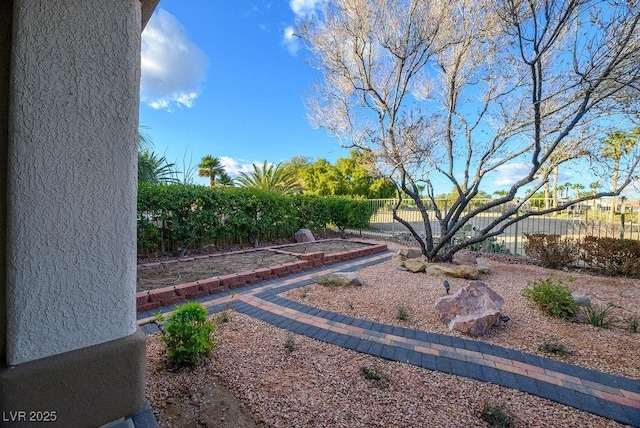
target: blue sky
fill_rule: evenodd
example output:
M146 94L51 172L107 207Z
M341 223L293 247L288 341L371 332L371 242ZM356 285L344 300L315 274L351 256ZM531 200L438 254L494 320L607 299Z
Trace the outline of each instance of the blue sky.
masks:
M314 82L321 80L321 74L304 62L306 54L292 34L295 18L310 13L323 0L243 0L226 2L206 0L162 0L142 35L142 66L140 120L143 131L153 143L153 150L175 164L178 170L195 169L201 158L208 154L219 157L232 177L251 168L253 163L286 161L293 156L308 156L314 159L324 158L332 162L349 154L325 130L312 128L306 117L304 95ZM525 165L514 163L501 166L496 175L484 183L483 189L489 192L506 188L521 176ZM565 168L559 182L580 181L580 175ZM196 172L193 177L197 183L207 185L207 179L198 177Z
M220 157L232 177L240 170L245 170L254 162L268 161L276 163L298 156L327 159L332 162L349 154L326 131L312 129L306 117L303 101L305 93L313 82L320 79L320 74L304 62L304 52L291 34L296 14L308 13L318 0L267 0L224 2L205 0L162 0L142 36L142 71L140 121L144 132L152 142L154 151L177 163L178 169L197 164L205 154ZM196 174L196 182L206 184L206 179L199 179Z

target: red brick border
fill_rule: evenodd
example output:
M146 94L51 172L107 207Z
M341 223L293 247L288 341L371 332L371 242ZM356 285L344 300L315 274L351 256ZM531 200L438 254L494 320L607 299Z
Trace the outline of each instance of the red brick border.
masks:
M137 292L136 297L136 307L138 312L148 311L171 304L253 284L263 281L311 270L315 268L382 252L387 250L387 244L372 244L365 241L355 240L349 241L370 245L369 247L328 255L321 252L304 253L304 254L290 252L281 249L296 245L261 248L243 251L237 251L221 254L189 257L177 260L150 263L139 266L146 267L160 266L164 264L171 264L184 261L259 251L272 251L278 253L290 254L299 257L299 261L238 273L209 278L197 281L147 291ZM315 241L317 242L325 242L330 240Z

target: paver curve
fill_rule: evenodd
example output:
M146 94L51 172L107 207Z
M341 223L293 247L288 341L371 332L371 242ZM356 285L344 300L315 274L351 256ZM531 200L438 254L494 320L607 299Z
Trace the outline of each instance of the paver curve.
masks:
M383 253L306 272L283 279L277 279L231 291L194 299L204 303L212 314L230 307L237 311L284 329L345 348L395 361L509 387L636 427L640 427L640 381L620 376L613 375L507 348L478 341L384 324L351 317L289 300L278 295L286 291L312 283L319 273L339 271L353 271L388 259L392 253ZM158 330L150 313L142 313L137 316L144 331L150 333ZM162 308L163 313L174 310L175 305Z

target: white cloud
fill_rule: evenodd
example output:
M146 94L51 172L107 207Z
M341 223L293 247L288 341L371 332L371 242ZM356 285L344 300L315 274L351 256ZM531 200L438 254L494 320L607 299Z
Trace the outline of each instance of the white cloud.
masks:
M291 25L285 28L283 36L282 43L292 55L296 55L300 48L300 40L295 34L294 28Z
M290 0L289 3L290 7L296 16L302 17L311 14L323 0Z
M241 172L249 172L253 170L252 165L258 163L255 161L247 161L243 159L235 159L230 157L224 156L219 157L221 163L224 167L226 172L230 177L234 178L238 176Z
M494 181L495 186L510 186L525 176L529 172L530 166L526 164L522 163L512 163L498 166L495 171L499 175Z
M142 34L141 55L141 100L153 108L170 110L172 106L178 106L191 107L200 93L201 85L204 80L208 60L206 56L188 37L183 27L174 16L160 8L152 17Z

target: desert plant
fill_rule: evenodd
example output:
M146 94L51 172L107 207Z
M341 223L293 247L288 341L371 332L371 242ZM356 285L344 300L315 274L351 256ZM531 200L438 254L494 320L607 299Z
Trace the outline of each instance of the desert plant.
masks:
M627 317L621 321L625 324L625 328L629 331L633 333L637 333L640 322L638 318L634 317Z
M300 299L301 297L303 299L307 297L308 292L308 288L305 286L300 288Z
M384 382L385 378L384 374L382 373L375 361L371 367L367 366L361 366L359 371L362 376L367 380L373 381L379 384L381 384Z
M409 319L409 313L405 306L403 305L398 305L396 308L396 319L401 320L399 321L404 321Z
M209 354L217 342L213 335L216 325L207 319L208 311L201 303L191 302L182 305L178 305L176 310L165 320L163 315L156 315L156 319L161 323L161 339L167 347L167 355L170 362L175 366L192 365L196 363L204 356Z
M529 282L523 292L523 296L532 301L544 312L550 315L562 318L571 318L575 316L577 308L576 303L570 291L561 281L550 278Z
M547 339L537 348L541 351L546 353L564 356L572 355L572 351L569 350L566 345L558 341L558 339L554 337Z
M285 351L289 354L293 352L297 349L297 345L295 341L295 338L293 333L289 332L286 337L284 345Z
M317 283L326 287L333 288L342 287L347 286L347 282L343 279L338 276L334 275L327 275L317 280Z
M610 303L605 307L598 305L589 305L582 307L579 314L582 321L596 327L609 328L618 321L612 314L616 306Z
M502 404L496 406L489 403L484 403L482 410L480 415L481 419L488 423L490 427L495 428L507 428L512 425L513 419L511 415L505 411L505 403L500 403Z
M355 306L353 302L352 301L348 301L347 303L347 307L352 310L356 309L355 308Z
M559 235L551 234L525 234L526 242L522 245L526 255L539 261L545 267L555 269L567 266L575 260L575 245L571 240L563 238Z

